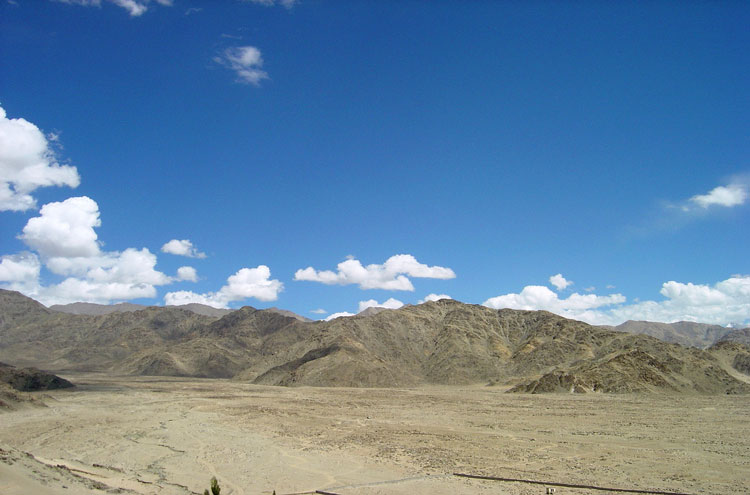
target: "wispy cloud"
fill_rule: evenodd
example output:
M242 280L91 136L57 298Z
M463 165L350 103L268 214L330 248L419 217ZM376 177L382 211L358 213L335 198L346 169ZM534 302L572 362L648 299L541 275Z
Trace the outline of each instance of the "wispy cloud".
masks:
M268 74L262 68L264 62L260 50L253 46L228 47L220 54L213 58L215 62L228 68L234 71L237 77L238 82L260 86L260 82L269 78Z
M706 194L693 196L689 201L704 209L714 206L729 207L739 206L745 203L750 195L746 184L733 183L726 186L719 186L713 189Z
M290 10L299 0L243 0L248 3L252 3L269 7L274 7L272 6L280 5Z
M108 2L118 6L126 10L130 16L135 17L141 16L148 10L148 6L151 2L151 0L108 0ZM55 0L57 2L88 7L101 7L102 3L102 0ZM153 0L158 4L165 6L172 6L172 0Z

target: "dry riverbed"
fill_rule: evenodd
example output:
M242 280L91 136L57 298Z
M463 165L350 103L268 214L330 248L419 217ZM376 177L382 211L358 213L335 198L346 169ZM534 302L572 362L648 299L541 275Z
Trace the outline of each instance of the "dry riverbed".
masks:
M513 395L492 387L433 387L409 389L280 388L249 385L230 381L81 374L64 376L78 385L77 389L44 393L45 407L25 406L12 412L0 412L0 491L3 495L119 493L154 494L202 494L212 476L218 477L223 495L289 493L323 490L343 495L366 494L544 494L544 486L460 478L450 475L455 472L632 489L675 491L699 494L750 493L750 396ZM557 494L599 494L605 492L557 487Z

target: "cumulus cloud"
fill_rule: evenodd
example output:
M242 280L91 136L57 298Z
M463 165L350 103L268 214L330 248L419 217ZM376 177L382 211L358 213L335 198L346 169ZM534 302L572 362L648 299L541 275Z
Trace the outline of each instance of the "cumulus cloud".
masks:
M151 0L108 0L109 2L126 10L130 16L135 17L141 16L143 14L148 10L148 6L151 2ZM57 0L57 2L88 7L101 7L102 0ZM173 2L170 0L155 0L155 3L165 6L171 6Z
M206 254L197 250L193 245L191 241L186 239L181 240L173 239L161 246L161 252L194 258L206 258Z
M214 61L234 71L237 76L238 82L259 86L261 81L269 78L268 74L262 70L263 60L260 50L252 46L227 47L220 55L214 57Z
M747 184L733 183L726 186L719 186L713 189L706 194L693 196L690 200L693 203L704 209L714 206L730 207L737 206L744 204L750 196Z
M114 301L121 301L142 298L152 298L156 296L156 289L153 285L141 283L108 282L102 283L84 279L71 277L64 280L61 283L40 288L36 298L47 306L58 304L65 304L82 301L103 304L109 304Z
M175 280L156 269L157 257L147 249L128 248L123 251L102 251L95 228L101 225L98 204L89 197L74 197L61 202L48 203L41 208L38 216L29 219L19 238L36 253L24 253L3 257L0 284L7 288L14 288L47 304L61 304L80 301L103 303L146 297L156 297L156 286L169 284ZM60 283L43 286L38 280L42 265L54 274L67 277Z
M358 312L361 312L369 308L375 307L376 308L397 309L403 307L404 303L400 301L393 298L390 298L382 303L377 302L374 298L366 301L359 301L359 307Z
M64 201L48 203L41 208L39 216L29 219L19 238L46 258L61 257L65 258L82 257L90 258L100 254L100 248L97 241L98 237L94 229L101 225L97 203L88 196L68 198Z
M325 270L318 271L311 267L295 271L294 281L312 281L331 285L335 284L342 285L357 284L362 289L379 289L413 291L414 287L407 276L418 278L448 279L455 278L455 273L451 269L438 266L429 266L418 262L412 255L404 254L391 256L383 265L373 264L363 266L359 260L352 258L345 260L337 265L337 271Z
M426 296L422 299L418 301L418 305L429 301L437 301L443 299L452 299L450 295L444 294L439 294L431 293Z
M22 118L9 119L4 109L0 106L0 210L23 211L36 207L36 201L31 193L40 187L53 186L61 186L78 187L80 179L76 167L58 164L55 153L50 147L47 139L38 127Z
M39 287L33 296L46 305L71 303L80 301L107 304L116 301L156 297L156 286L166 285L173 282L172 278L154 268L158 258L146 248L139 249L129 248L121 252L107 252L91 258L74 258L70 259L58 257L47 261L45 265L49 269L49 262L55 262L57 273L62 274L65 260L70 262L66 267L74 276L69 276L59 283Z
M736 275L713 285L687 283L668 281L663 284L660 293L665 299L658 301L637 301L631 304L625 304L626 298L620 294L601 295L589 294L583 295L575 293L564 299L559 298L558 294L544 286L527 286L519 293L506 294L488 299L483 305L497 309L506 308L530 310L546 310L570 318L581 320L593 324L617 325L627 320L643 320L669 323L679 321L689 321L723 325L735 325L742 326L750 324L750 276L742 275Z
M567 317L585 320L593 318L595 314L590 310L625 302L626 298L620 294L616 294L605 296L600 296L593 294L584 295L575 293L564 299L560 299L557 293L544 286L526 286L519 294L512 293L491 298L484 302L483 305L497 309L506 308L526 310L546 310Z
M218 308L227 308L230 302L253 298L263 301L272 301L277 299L279 294L283 289L283 285L279 280L270 279L271 273L269 267L261 265L255 268L243 268L227 279L227 283L217 292L210 292L201 294L189 291L168 292L164 297L165 305L179 305L191 303L199 303Z
M177 279L183 281L187 281L196 282L198 281L197 272L195 268L188 266L183 266L178 268L177 273Z
M741 326L750 325L750 275L735 275L714 285L686 283L671 281L663 283L660 293L667 299L660 301L644 301L631 305L615 308L607 315L611 321L623 321L629 319L669 322L682 321L689 321L725 325L731 324Z
M558 291L563 290L574 283L565 279L559 272L558 274L554 275L549 278L549 283L555 286Z
M5 289L18 291L27 294L36 294L39 287L39 279L41 268L41 263L38 257L34 253L24 252L13 255L5 255L0 258L0 287Z

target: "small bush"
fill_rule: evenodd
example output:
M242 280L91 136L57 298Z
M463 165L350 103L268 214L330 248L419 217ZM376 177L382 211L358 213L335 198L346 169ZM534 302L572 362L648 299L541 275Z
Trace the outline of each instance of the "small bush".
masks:
M211 487L210 485L211 492L210 494L208 489L204 490L204 495L216 495L220 495L221 488L220 488L217 480L214 476L211 479Z

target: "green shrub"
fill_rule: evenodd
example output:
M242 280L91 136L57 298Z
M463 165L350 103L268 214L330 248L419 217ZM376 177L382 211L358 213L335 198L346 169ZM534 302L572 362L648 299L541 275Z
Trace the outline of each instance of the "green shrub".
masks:
M204 490L204 495L216 495L220 495L221 488L220 488L217 480L214 476L211 479L211 487L210 485L211 492L210 494L208 489Z

